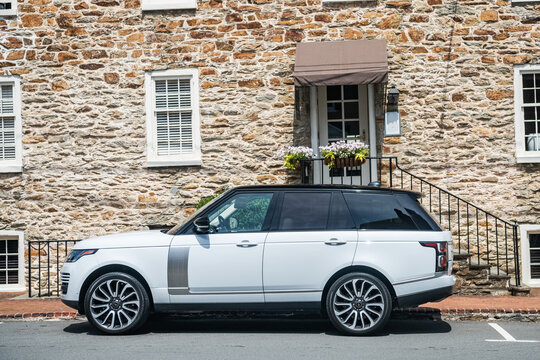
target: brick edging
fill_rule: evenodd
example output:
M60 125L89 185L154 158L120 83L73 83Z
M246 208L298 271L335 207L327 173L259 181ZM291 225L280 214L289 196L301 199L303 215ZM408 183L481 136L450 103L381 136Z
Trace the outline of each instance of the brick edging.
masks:
M531 315L540 314L540 309L515 309L493 308L475 308L471 309L453 308L444 308L440 309L436 308L428 308L420 307L418 308L403 308L393 309L393 312L398 313L434 313L444 315L476 314L514 314Z
M40 313L26 313L4 314L0 314L0 320L15 319L19 319L42 318L74 318L81 315L76 312L42 312Z

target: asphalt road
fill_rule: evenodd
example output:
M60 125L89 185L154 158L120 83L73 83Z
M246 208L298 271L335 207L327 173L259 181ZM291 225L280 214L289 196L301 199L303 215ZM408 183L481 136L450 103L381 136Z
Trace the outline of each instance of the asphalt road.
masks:
M167 317L153 318L138 334L127 336L105 336L95 332L87 322L82 320L18 321L0 323L0 359L73 359L77 360L96 359L149 359L153 360L170 359L321 359L441 359L538 359L540 351L540 323L497 322L495 327L486 322L451 322L424 320L392 320L384 332L375 336L365 337L350 337L338 335L327 321L318 319L182 319ZM519 341L503 341L505 337ZM523 340L534 340L538 342L519 342ZM504 333L494 329L498 325Z

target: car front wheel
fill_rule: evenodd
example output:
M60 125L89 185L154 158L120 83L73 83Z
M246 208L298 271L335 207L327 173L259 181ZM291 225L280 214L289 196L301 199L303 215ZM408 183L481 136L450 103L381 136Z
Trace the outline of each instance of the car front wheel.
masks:
M113 272L101 276L94 281L87 292L85 298L85 312L89 322L99 330L106 333L113 334L124 334L132 332L141 326L147 319L149 314L150 302L147 292L139 280L129 274L117 272Z
M329 318L336 329L345 334L352 335L368 335L384 327L390 318L392 304L390 292L384 283L379 279L371 274L363 273L349 273L336 280L330 287L326 301L326 308Z

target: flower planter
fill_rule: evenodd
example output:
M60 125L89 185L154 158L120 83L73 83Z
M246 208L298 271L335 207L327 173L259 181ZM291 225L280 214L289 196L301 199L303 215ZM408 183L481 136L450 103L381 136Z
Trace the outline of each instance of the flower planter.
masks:
M336 159L334 163L334 167L339 169L343 168L347 168L356 167L363 165L366 161L364 158L363 160L357 159L353 158L355 157L352 157L348 158L340 158Z

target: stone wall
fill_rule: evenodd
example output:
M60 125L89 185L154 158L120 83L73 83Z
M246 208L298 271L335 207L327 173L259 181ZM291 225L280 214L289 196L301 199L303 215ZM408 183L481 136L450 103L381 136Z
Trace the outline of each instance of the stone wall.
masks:
M0 73L21 75L24 166L23 174L0 174L0 229L24 229L26 239L78 239L93 235L143 228L148 224L174 224L190 213L200 197L207 196L226 185L297 182L299 178L281 168L281 161L273 156L281 145L309 141L309 106L295 109L295 98L309 99L309 94L294 89L292 74L296 42L385 38L388 43L390 82L401 90L402 137L385 139L381 144L385 155L397 155L402 166L505 218L537 223L540 213L540 165L515 165L512 70L513 64L540 63L540 5L512 5L507 0L487 1L399 0L343 3L324 7L319 0L199 1L198 11L161 11L141 13L139 0L104 0L82 1L54 0L19 0L19 16L0 19ZM152 70L199 67L203 163L202 167L146 168L145 109L144 72Z

